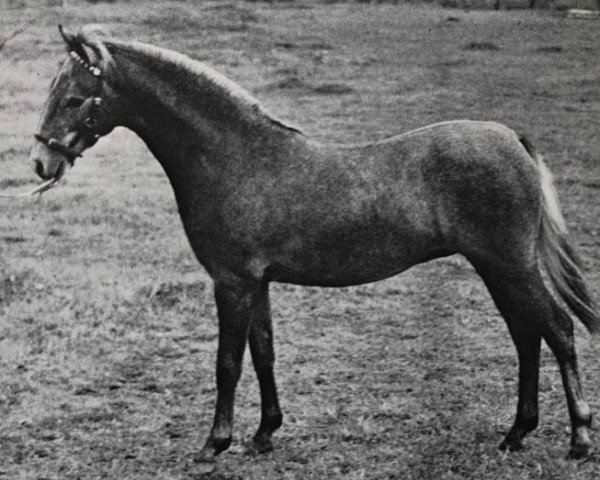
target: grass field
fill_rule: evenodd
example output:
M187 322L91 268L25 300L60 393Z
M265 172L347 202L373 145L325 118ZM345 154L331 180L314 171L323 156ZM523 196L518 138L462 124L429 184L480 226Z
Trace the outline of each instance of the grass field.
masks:
M597 21L572 20L550 12L504 12L449 10L429 5L197 2L124 2L108 3L16 2L2 3L0 37L25 26L0 52L0 188L30 188L36 181L26 161L37 119L64 48L56 29L58 22L74 29L86 23L100 23L120 38L133 38L182 51L217 68L261 99L269 110L323 141L371 141L437 121L458 118L498 120L527 135L542 153L554 173L572 238L580 247L594 295L600 295L600 89L600 32ZM119 129L96 145L42 200L0 200L0 479L197 479L190 459L201 445L212 420L217 327L210 279L194 260L183 233L168 181L143 144L131 133ZM248 361L238 391L234 445L219 457L214 479L594 479L600 476L600 456L597 452L584 462L566 461L569 421L557 365L546 347L542 359L539 428L526 440L526 451L505 455L496 448L512 421L516 405L516 355L503 322L473 269L462 258L452 257L417 267L393 279L356 288L324 289L274 285L272 297L278 359L277 370L285 419L273 452L261 456L245 455L244 445L257 426L259 411L257 386ZM577 342L591 409L600 411L600 347L577 325Z

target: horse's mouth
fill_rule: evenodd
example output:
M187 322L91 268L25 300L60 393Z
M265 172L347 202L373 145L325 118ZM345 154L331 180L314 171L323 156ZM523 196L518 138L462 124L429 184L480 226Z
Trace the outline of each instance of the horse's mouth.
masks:
M74 160L67 158L66 161L62 161L59 165L52 179L55 183L62 178L66 170L67 166L68 165L72 165Z

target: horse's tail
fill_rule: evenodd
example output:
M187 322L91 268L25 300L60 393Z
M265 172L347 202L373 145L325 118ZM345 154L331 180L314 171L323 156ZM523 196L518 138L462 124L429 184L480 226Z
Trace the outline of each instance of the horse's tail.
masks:
M540 156L536 152L533 146L524 138L519 139L527 151L537 162L540 174L542 211L538 238L540 266L547 275L554 289L569 308L581 321L591 334L600 333L600 317L596 307L589 293L582 275L582 262L577 253L566 237L566 225L560 210L552 175Z

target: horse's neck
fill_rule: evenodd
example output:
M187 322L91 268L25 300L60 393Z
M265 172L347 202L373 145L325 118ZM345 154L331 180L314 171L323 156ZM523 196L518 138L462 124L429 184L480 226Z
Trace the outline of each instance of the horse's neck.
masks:
M135 131L145 142L162 165L175 188L180 181L186 185L191 181L199 182L208 175L212 177L232 166L228 163L240 158L232 152L244 144L275 135L279 136L276 131L287 128L261 111L257 101L240 87L201 64L181 55L147 46L122 45L113 46L113 55L122 74L121 83L131 109L124 121L125 126Z

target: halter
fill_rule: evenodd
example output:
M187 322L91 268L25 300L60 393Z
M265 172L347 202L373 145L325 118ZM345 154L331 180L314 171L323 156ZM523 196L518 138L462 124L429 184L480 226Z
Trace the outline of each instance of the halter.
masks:
M70 57L88 71L97 80L95 92L93 97L88 115L83 121L84 132L78 131L69 145L66 144L52 137L46 136L38 132L34 134L34 138L44 144L50 149L61 153L66 156L71 166L74 164L75 158L83 156L72 147L77 144L82 136L88 136L93 140L92 144L96 142L101 136L94 130L98 122L96 117L103 100L100 96L104 80L102 70L98 67L89 63L73 50L69 50Z

